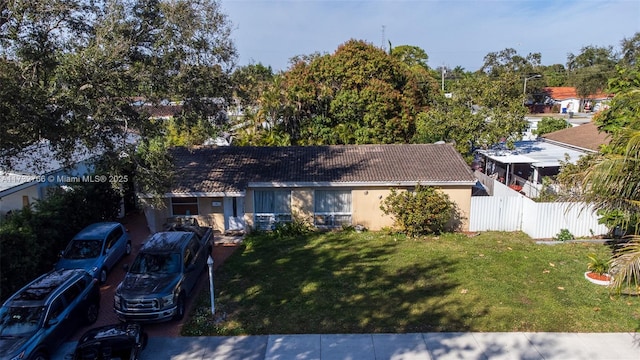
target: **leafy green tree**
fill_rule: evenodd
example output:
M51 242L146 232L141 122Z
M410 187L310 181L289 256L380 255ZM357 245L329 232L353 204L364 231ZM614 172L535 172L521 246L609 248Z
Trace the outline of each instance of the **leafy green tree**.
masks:
M426 52L422 49L416 46L406 45L401 45L390 49L392 56L396 58L410 67L419 66L428 69L428 56Z
M240 104L243 109L250 109L254 107L257 107L260 96L273 80L274 76L273 69L269 66L265 66L260 63L243 66L238 68L232 74L231 79L234 89L234 97L240 100Z
M548 117L543 117L538 123L535 133L539 136L556 131L571 127L571 124L564 119L560 118Z
M526 56L519 55L515 49L511 48L507 48L498 52L492 52L487 54L484 58L484 62L480 70L490 76L498 76L501 74L506 72L519 74L521 76L527 76L538 72L541 62L541 53L531 53Z
M505 72L494 78L485 75L481 73L461 79L452 85L452 98L440 98L429 110L418 115L416 123L416 129L413 142L422 143L429 143L439 141L454 143L456 148L462 155L469 157L476 148L485 148L500 142L512 142L519 139L520 135L528 125L524 117L525 109L522 105L521 89L517 90L515 85L521 82L519 78L511 73Z
M629 38L625 38L621 41L621 45L622 49L621 52L620 65L624 66L631 67L635 66L638 62L640 58L640 32L636 32L633 37Z
M68 160L72 149L80 143L90 148L100 147L110 151L122 144L126 131L135 130L142 136L156 136L161 129L133 105L135 99L142 98L153 103L168 99L184 102L190 114L177 118L190 127L217 116L219 108L210 106L210 98L231 98L230 73L236 54L230 35L231 27L217 0L101 0L95 1L73 0L17 0L3 3L6 7L1 13L8 15L0 29L0 40L3 46L0 55L0 64L12 71L3 73L14 87L22 87L23 92L1 93L0 104L32 104L30 108L13 107L7 114L10 120L2 124L13 137L1 143L0 154L5 157L9 151L18 151L33 140L33 132L19 131L25 128L41 128L37 136L48 139L57 155ZM35 113L40 122L34 123Z
M430 234L438 234L447 231L454 230L459 226L461 217L456 205L449 199L448 195L434 187L417 185L414 191L399 191L393 188L390 194L384 199L380 208L387 215L391 214L394 218L395 224L400 230L410 236L416 236Z
M4 153L8 157L16 154L21 149L37 141L42 133L47 133L50 123L47 111L39 105L46 100L46 93L38 86L29 85L24 83L21 70L15 62L0 58L0 104L0 140L0 153Z
M165 137L157 136L158 137L144 139L138 146L136 150L136 155L126 159L127 160L125 166L136 170L134 180L136 184L138 193L143 194L143 201L148 201L150 205L157 207L163 207L163 197L172 184L174 179L175 174L171 158L168 152L168 142Z
M436 83L422 65L412 67L380 49L363 41L351 40L341 46L332 54L298 57L288 70L275 78L270 87L265 90L259 101L261 110L257 113L256 124L268 124L268 129L255 128L257 132L285 133L292 144L350 144L408 142L413 136L415 117L419 111L424 110L436 91ZM268 140L265 136L252 135L255 140ZM417 54L417 49L411 48L413 54Z
M541 69L542 80L544 81L545 86L551 87L555 87L568 86L568 74L566 69L563 64L555 64L547 66L542 66Z
M580 96L585 97L590 94L594 94L606 88L608 79L614 75L615 71L615 66L618 60L612 46L606 47L584 46L579 54L568 53L567 62L567 67L569 79L569 83L573 85Z

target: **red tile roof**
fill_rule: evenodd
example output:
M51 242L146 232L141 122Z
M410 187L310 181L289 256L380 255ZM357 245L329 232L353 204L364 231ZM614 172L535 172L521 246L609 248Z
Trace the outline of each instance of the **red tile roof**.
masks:
M198 147L190 149L182 147L172 149L176 175L175 183L171 193L193 193L236 192L245 191L250 183L291 184L302 184L306 186L323 186L317 184L337 183L366 183L386 185L396 183L419 182L426 185L433 184L453 184L472 185L476 180L469 166L450 144L396 144L394 145L366 145L287 147Z
M576 99L580 98L578 95L575 87L545 87L544 89L549 95L552 99L557 100ZM598 92L598 93L586 96L585 98L590 99L605 99L613 97L613 94L607 94L602 92Z

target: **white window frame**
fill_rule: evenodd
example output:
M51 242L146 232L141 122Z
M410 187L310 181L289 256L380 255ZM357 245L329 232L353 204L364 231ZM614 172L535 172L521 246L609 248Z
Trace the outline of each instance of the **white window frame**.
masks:
M291 190L277 190L265 189L263 190L254 190L253 199L254 197L254 224L257 229L262 230L273 230L278 222L292 222L291 201ZM270 201L270 204L261 204L259 198L262 196L271 196L273 199L265 199L266 201ZM277 201L282 198L286 198L286 201L278 204ZM269 209L264 209L265 207Z
M319 228L334 228L346 225L352 225L352 194L351 190L324 189L314 191L314 225Z

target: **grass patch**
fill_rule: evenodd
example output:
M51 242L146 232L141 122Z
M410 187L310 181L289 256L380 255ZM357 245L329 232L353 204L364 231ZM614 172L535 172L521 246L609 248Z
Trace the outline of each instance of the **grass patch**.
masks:
M183 335L293 334L298 333L397 333L454 331L505 332L518 331L539 332L627 332L640 330L640 301L638 297L612 296L606 287L595 285L584 279L589 253L605 257L611 253L607 246L589 243L570 243L555 245L537 245L523 233L484 233L475 237L453 234L415 239L402 236L371 232L335 232L280 238L265 234L250 235L243 246L217 271L215 276L216 312L225 316L214 322L211 317L208 288L199 295L189 321L183 328Z

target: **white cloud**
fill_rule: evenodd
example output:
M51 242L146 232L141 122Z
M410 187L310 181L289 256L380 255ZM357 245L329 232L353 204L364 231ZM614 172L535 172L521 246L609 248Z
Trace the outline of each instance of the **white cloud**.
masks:
M578 53L583 46L591 45L619 47L620 40L640 32L640 1L632 0L602 1L591 0L583 1L521 0L509 1L419 1L379 1L265 0L222 0L223 9L235 26L233 34L240 57L239 65L245 65L252 61L272 66L276 70L286 70L290 57L303 54L334 52L339 45L352 38L365 40L379 46L383 45L383 24L385 44L389 39L393 46L408 44L422 47L429 55L429 65L435 67L443 64L453 67L459 65L468 70L478 70L486 54L510 47L525 55L530 52L541 52L543 64L565 63L568 52Z

